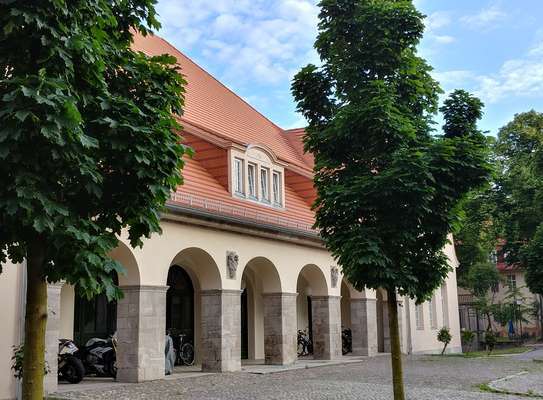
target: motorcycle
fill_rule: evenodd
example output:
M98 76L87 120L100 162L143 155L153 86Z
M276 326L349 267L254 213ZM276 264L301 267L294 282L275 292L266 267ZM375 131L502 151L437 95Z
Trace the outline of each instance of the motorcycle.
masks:
M117 373L116 362L116 348L117 344L115 336L112 336L107 339L95 338L89 339L83 348L79 352L79 357L84 364L87 375L94 374L98 376L115 378Z
M342 330L342 354L345 355L352 352L352 334L351 329L347 328Z
M72 340L66 339L59 339L58 364L58 375L59 379L63 379L73 384L80 383L85 374L85 368L81 360L76 356L79 350Z

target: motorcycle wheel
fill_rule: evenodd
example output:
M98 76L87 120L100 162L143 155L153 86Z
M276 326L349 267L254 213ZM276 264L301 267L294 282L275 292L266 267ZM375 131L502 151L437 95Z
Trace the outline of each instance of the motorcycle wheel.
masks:
M180 352L180 357L184 365L188 365L189 366L194 364L194 350L193 346L189 343L186 343L181 347Z
M117 370L115 353L107 357L105 361L105 370L108 375L114 378L116 378Z
M60 372L62 376L62 378L72 384L76 384L82 381L85 374L85 369L82 362L77 357L71 356L66 359L66 362Z

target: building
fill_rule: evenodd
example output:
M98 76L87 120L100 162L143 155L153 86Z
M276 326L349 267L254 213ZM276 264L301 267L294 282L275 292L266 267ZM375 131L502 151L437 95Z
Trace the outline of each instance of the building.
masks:
M117 278L126 296L116 304L108 304L102 296L90 302L80 299L70 285L51 285L49 289L49 317L47 329L47 358L52 372L45 378L49 393L56 389L56 356L59 337L73 338L81 343L92 336L102 336L118 332L118 380L132 382L158 379L164 376L164 335L167 328L188 334L194 340L197 362L206 371L238 371L243 358L272 364L289 364L296 360L297 329L308 329L313 337L315 359L341 358L341 326L352 329L353 354L370 356L390 349L385 291L356 291L342 277L341 272L313 229L314 215L310 207L316 195L312 182L312 156L303 153L302 130L283 130L268 120L239 97L160 37L136 37L134 47L151 55L170 53L176 57L188 82L185 113L181 119L184 141L195 149L195 157L186 161L185 184L174 193L162 218L163 234L154 236L145 242L143 249L130 249L124 237L112 256L124 265L128 274ZM399 301L403 350L410 353L431 353L440 351L441 345L436 338L438 328L449 326L453 336L449 351L460 351L456 277L454 270L431 302L418 306L408 299ZM6 265L0 280L0 292L3 296L2 317L5 328L0 333L0 399L15 396L17 385L9 370L12 346L22 341L24 292L24 275L22 266ZM445 248L453 268L458 265L453 246Z
M522 310L524 320L512 321L514 332L510 332L510 324L502 325L491 316L492 329L500 336L504 338L508 336L530 338L540 337L543 333L541 329L541 312L543 304L541 297L531 292L526 285L524 270L521 266L507 263L502 244L499 244L492 256L491 262L495 265L500 277L500 282L492 287L487 294L488 301L492 304L516 304L517 308ZM483 332L488 329L488 318L477 311L475 296L468 289L458 288L458 299L461 329ZM537 302L539 306L539 319L532 310Z

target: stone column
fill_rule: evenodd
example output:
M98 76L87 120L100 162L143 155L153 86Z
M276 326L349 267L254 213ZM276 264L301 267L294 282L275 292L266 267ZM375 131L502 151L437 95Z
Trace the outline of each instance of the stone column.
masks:
M239 290L207 290L201 292L201 348L202 370L212 372L224 372L237 371L241 370L241 294Z
M296 293L271 293L269 294L263 294L264 314L264 334L265 364L284 365L291 364L297 360L297 344Z
M388 309L388 301L383 301L383 335L383 351L386 353L390 353L391 351L390 330L389 326Z
M314 359L318 359L329 360L338 358L342 356L341 335L341 309L339 296L311 296L312 310L312 315L313 351Z
M360 356L372 356L376 354L378 350L377 328L376 324L377 318L376 299L355 299L351 299L351 320L352 342L352 354Z
M61 282L59 283L49 284L47 290L47 306L48 312L45 336L45 360L48 367L48 372L44 378L44 390L46 394L57 392L58 382L58 355L60 328L60 307L61 289L64 284L65 283Z
M117 338L118 342L117 355L117 380L123 382L140 382L160 379L165 376L165 359L166 297L167 286L127 286L121 287L125 296L117 303Z

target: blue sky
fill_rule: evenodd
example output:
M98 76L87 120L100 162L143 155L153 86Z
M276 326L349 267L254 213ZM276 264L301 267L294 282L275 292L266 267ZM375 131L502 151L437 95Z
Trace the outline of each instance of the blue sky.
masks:
M294 74L305 64L319 62L313 47L316 31L318 9L314 0L159 0L157 8L163 25L160 34L266 116L283 128L301 127L306 123L296 112L290 92L290 82ZM419 51L435 69L434 74L446 92L460 87L475 93L483 100L486 106L481 128L493 134L517 113L531 109L543 111L543 23L543 0L414 0L417 7L428 16L426 34Z

